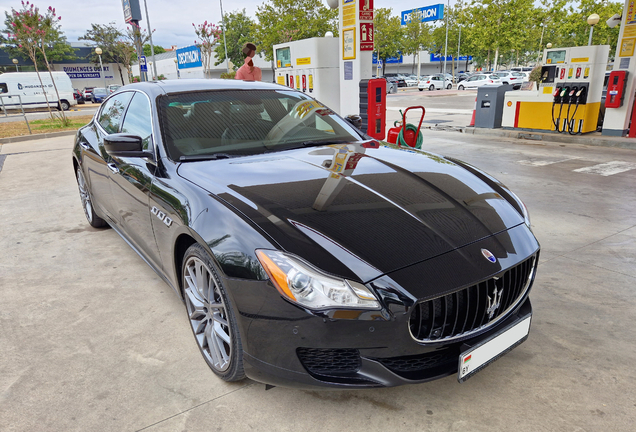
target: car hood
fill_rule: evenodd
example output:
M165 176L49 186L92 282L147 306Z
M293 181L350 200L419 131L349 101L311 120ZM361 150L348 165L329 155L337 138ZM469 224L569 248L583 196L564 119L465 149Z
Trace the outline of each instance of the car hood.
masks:
M224 200L268 234L281 248L298 255L328 272L367 281L386 273L438 256L523 223L523 217L503 197L478 177L457 164L434 154L386 147L372 141L363 143L331 145L238 158L184 163L177 168L179 175Z

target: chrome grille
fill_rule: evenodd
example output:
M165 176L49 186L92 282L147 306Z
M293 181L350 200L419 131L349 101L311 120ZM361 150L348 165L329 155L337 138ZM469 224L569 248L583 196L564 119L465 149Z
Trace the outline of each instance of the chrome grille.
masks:
M419 303L413 309L409 322L410 333L419 342L435 342L460 338L485 329L493 325L501 319L523 299L533 279L536 266L536 257L534 256L521 263L499 274L498 276L441 297ZM499 307L493 308L499 299Z

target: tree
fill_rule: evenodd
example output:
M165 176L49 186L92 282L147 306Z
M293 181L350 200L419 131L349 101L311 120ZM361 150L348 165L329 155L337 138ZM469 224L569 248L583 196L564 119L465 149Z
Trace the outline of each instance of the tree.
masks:
M258 20L255 30L255 41L257 48L265 54L265 59L269 61L273 60L273 48L275 44L314 37L323 37L328 30L337 35L338 11L325 7L321 0L265 0L267 1L257 8L256 16Z
M91 24L91 29L86 32L83 36L78 39L83 40L88 40L93 42L95 47L100 47L102 50L102 61L108 63L116 63L120 74L121 82L124 83L121 67L123 65L128 70L130 69L132 57L129 53L132 48L134 52L134 48L130 42L123 42L124 33L117 28L113 22L106 25ZM93 54L90 60L97 65L100 61L97 55Z
M427 23L423 23L413 18L407 25L403 27L403 32L404 38L402 44L402 54L413 55L413 60L412 73L415 73L415 62L417 53L423 49L430 49L432 40L431 35L431 28Z
M394 57L398 57L403 47L403 33L400 18L396 16L391 16L392 9L388 8L379 8L374 10L374 44L378 59L385 63L387 58Z
M151 51L150 44L144 44L143 47L143 52L146 57L151 56ZM154 53L157 54L165 53L166 51L163 47L156 45L153 46L154 50Z
M242 50L242 46L247 42L254 42L255 23L246 13L245 8L241 11L237 11L229 13L225 15L225 40L229 42L227 48L227 55L236 68L242 65L244 57ZM222 34L219 40L219 44L215 47L216 59L215 66L225 62L225 46Z
M67 55L73 50L66 44L66 40L60 28L61 16L57 16L54 8L50 7L42 14L39 8L29 2L22 1L22 9L18 11L12 8L11 13L5 12L5 21L6 29L2 32L7 34L6 39L9 43L9 47L14 49L30 58L34 64L52 120L55 118L50 108L47 94L38 69L38 54L41 56L47 69L55 91L63 122L67 122L55 81L53 77L47 51L55 52L56 57Z
M202 60L204 72L208 72L210 69L210 64L214 47L217 43L221 35L221 29L214 24L210 23L206 21L202 24L198 25L192 24L195 30L196 37L202 42L195 41L195 45L201 50L202 56Z

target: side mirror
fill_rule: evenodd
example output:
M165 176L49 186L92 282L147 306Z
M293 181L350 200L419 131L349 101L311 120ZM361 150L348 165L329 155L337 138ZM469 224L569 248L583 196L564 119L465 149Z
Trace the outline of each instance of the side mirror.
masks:
M104 148L109 155L116 157L137 157L144 158L153 156L151 152L144 151L143 148L142 138L139 136L119 133L110 135L104 138Z

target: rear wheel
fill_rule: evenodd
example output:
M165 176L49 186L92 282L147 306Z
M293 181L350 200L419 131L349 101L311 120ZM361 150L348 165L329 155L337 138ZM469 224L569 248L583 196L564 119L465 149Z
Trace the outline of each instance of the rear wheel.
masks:
M84 177L81 167L78 166L76 173L76 177L83 209L88 222L93 227L98 228L103 227L107 225L106 221L101 218L95 214L89 189Z
M448 90L452 89L452 84L449 83L447 86L447 89L450 89Z
M421 88L417 89L420 91L423 91L423 89Z
M186 252L183 260L182 275L182 281L187 312L197 344L205 360L214 373L226 381L237 381L245 378L242 355L242 346L237 324L230 302L210 256L199 244L193 244Z
M435 87L432 83L429 88L429 91L431 91L435 90Z

